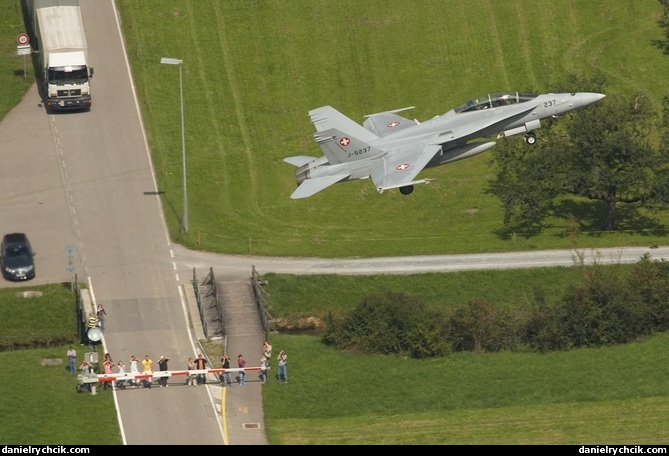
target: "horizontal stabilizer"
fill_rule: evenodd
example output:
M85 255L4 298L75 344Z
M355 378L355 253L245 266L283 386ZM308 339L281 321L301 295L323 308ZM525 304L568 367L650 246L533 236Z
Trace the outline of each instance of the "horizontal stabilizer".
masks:
M300 167L304 165L317 159L316 157L306 156L292 156L284 159L283 161L297 167Z
M310 178L303 181L291 196L291 199L299 199L309 197L322 190L349 177L351 174L345 174L341 175L336 175L314 178Z

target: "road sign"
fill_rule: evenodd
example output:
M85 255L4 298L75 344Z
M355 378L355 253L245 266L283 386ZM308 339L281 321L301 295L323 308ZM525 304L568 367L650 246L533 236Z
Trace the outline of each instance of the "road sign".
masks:
M29 44L29 37L26 33L22 33L17 36L17 41L19 45L25 45Z
M18 45L17 48L17 54L20 55L30 55L31 53L31 46L29 45Z

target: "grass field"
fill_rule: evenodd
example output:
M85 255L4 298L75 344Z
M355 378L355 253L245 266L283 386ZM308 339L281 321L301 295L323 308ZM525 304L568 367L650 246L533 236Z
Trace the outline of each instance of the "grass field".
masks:
M535 237L503 230L501 202L484 191L495 171L488 163L492 152L420 174L437 180L406 197L393 190L378 195L369 181L342 183L305 200L289 199L295 187L294 168L281 160L289 155L321 155L307 111L328 104L361 123L365 114L416 105L407 115L422 120L438 115L481 93L514 89L544 91L571 72L585 76L601 71L609 81L606 94L631 94L639 90L658 103L667 92L665 75L669 73L669 59L653 42L664 38L657 22L661 9L659 2L607 1L569 2L544 0L456 1L344 0L315 2L306 0L200 2L176 0L138 2L119 0L125 37L153 153L155 169L161 189L172 207L182 207L180 116L177 68L158 64L163 55L183 60L190 231L181 237L177 215L166 214L173 239L192 248L239 254L351 257L541 249L552 248L658 244L664 242L669 219L667 212L648 214L660 230L641 225L622 232L604 232L583 213L574 214L581 226L580 239L565 237L565 218L550 218L543 232ZM594 202L585 209L598 209Z
M270 442L276 444L638 444L668 444L669 398L666 385L666 368L669 334L660 334L639 343L601 349L587 349L541 355L528 353L479 354L461 353L445 358L419 361L394 357L347 354L323 346L316 337L279 335L272 338L274 350L285 350L288 355L288 384L269 382L263 392L266 426Z
M0 441L4 444L62 444L101 445L118 444L122 442L111 391L101 391L95 396L85 393L77 393L77 377L69 374L66 354L70 344L76 349L80 364L88 347L78 345L76 299L68 284L33 286L27 285L21 288L0 288L0 362L5 368L0 373L0 414L3 418L0 428ZM36 292L29 297L22 297L25 291Z
M24 57L17 56L17 36L26 31L20 6L20 0L0 2L0 68L3 68L0 72L0 120L17 104L34 81L34 72L29 55L25 60L24 68Z
M128 50L162 192L176 208L182 200L178 80L176 68L158 64L163 56L183 59L188 165L190 232L182 237L176 216L166 214L173 240L193 248L239 254L350 257L538 249L547 248L666 244L665 228L653 233L642 226L626 232L604 233L583 218L580 238L564 237L565 220L553 219L541 235L530 237L503 231L501 204L484 191L493 173L487 154L424 173L437 180L406 198L393 191L378 195L369 182L344 183L305 201L288 199L295 186L293 168L281 161L289 155L320 155L306 111L328 103L359 122L364 114L416 105L410 116L423 120L443 112L480 93L505 90L544 90L571 72L586 75L602 70L610 82L606 94L643 92L658 102L665 94L669 60L652 42L663 38L658 25L660 3L620 0L576 2L540 0L458 1L304 0L203 2L195 0L118 0ZM669 404L666 371L669 338L666 333L626 346L539 355L526 353L460 354L441 359L418 361L338 352L322 346L315 336L272 335L273 348L289 352L289 385L270 382L264 390L266 426L271 443L498 443L623 443L668 444ZM42 359L65 355L65 346L51 349L0 353L0 364L24 368L31 378L48 371L50 385L14 384L12 371L5 368L0 387L0 414L12 417L13 424L0 426L0 441L7 443L118 443L118 436L92 429L88 413L116 423L109 396L76 395L66 370L37 366ZM281 291L275 309L287 315L328 308L333 295L343 294L341 301L352 306L362 293L391 288L422 291L398 279L302 278L272 276ZM531 286L530 273L486 273L430 275L444 285L421 289L437 303L460 302L475 292L489 296L514 291L513 283ZM0 5L0 64L11 71L0 72L0 116L16 103L27 87L21 59L15 56L15 36L23 30L17 0ZM565 278L555 271L536 271L538 282L556 290ZM669 226L668 213L649 214L661 227ZM72 423L62 423L63 416L74 416Z

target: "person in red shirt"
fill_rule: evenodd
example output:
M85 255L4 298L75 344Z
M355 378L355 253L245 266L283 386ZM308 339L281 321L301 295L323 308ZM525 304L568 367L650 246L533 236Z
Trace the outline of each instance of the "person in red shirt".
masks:
M239 369L240 368L245 368L246 364L246 361L241 353L240 355L239 353L237 361ZM245 378L246 374L243 370L239 372L239 382L240 386L245 386L246 382Z

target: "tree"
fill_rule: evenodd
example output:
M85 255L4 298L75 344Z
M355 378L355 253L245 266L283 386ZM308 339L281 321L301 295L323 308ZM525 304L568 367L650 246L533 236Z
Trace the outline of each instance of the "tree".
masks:
M658 0L663 8L660 19L658 21L659 26L663 29L665 36L667 39L663 41L657 41L656 44L659 48L663 49L665 53L669 53L669 0Z
M526 232L540 230L542 221L550 210L552 200L560 194L564 187L564 171L567 167L567 154L557 153L543 147L530 147L521 143L516 138L500 139L492 155L492 162L497 168L497 173L487 192L497 196L502 202L504 210L504 226L520 229ZM557 149L561 147L557 142L561 142L564 138L554 135L550 140Z
M669 140L666 136L667 127L661 125L666 141L657 149L650 142L655 125L656 114L650 101L641 93L628 98L612 95L590 107L573 113L555 124L547 123L542 131L542 142L533 150L527 151L528 147L510 140L501 142L499 150L493 152L493 160L499 170L489 190L504 203L504 225L512 227L539 227L559 196L572 195L603 203L602 228L609 230L617 228L617 206L622 203L639 207L654 208L669 201L669 192L665 184L669 183L667 152Z
M617 222L616 207L618 203L634 204L638 202L642 205L651 199L655 174L654 170L660 165L658 152L652 148L649 140L652 130L655 113L647 98L638 93L630 101L620 96L611 96L607 102L595 107L588 113L575 117L568 127L568 132L572 139L572 146L567 150L570 157L570 173L565 190L569 193L605 203L604 229L615 229Z

